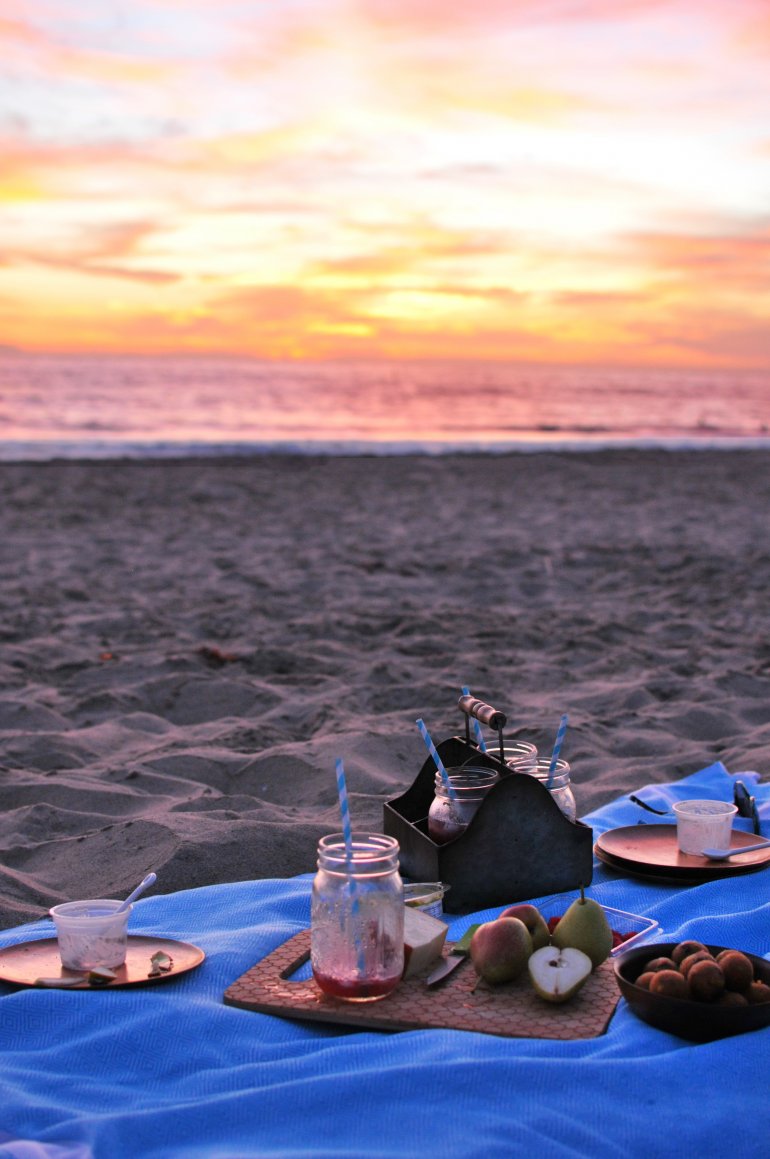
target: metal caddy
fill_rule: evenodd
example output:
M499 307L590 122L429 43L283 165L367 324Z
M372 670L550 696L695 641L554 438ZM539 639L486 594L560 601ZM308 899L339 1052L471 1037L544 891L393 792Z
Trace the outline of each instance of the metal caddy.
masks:
M588 886L593 878L593 831L588 825L565 817L545 786L533 776L511 770L504 760L503 730L508 720L504 714L472 696L464 694L457 703L465 718L465 736L454 736L438 743L435 748L446 768L468 765L493 769L501 777L488 792L464 833L440 846L428 836L427 817L434 795L435 763L429 755L409 790L384 805L383 832L399 841L401 874L414 881L440 881L450 887L444 899L444 910L453 914L507 904ZM471 716L498 733L499 754L485 753L471 740L470 721Z

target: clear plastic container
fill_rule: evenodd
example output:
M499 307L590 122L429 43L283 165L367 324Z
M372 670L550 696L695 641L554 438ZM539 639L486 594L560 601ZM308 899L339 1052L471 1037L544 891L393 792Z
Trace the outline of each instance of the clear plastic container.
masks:
M611 929L622 939L611 951L611 956L616 956L647 939L650 935L659 933L660 929L659 923L655 919L631 913L607 906L602 906ZM546 921L563 915L575 899L575 893L558 898L551 898L537 906Z
M701 855L706 848L722 849L730 847L733 819L737 813L737 807L733 802L713 800L689 800L676 802L672 807L676 818L678 848L685 854Z
M412 908L419 909L440 920L443 916L443 896L452 887L440 882L433 883L407 883L404 887L404 900L406 905Z
M654 919L630 913L610 907L604 906L604 910L612 930L620 934L623 939L611 952L611 956L615 956L638 944L654 933L660 930L659 923Z

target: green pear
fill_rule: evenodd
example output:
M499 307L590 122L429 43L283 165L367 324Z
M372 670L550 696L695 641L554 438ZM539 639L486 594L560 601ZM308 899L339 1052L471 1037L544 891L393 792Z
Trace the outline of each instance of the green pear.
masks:
M603 909L599 903L586 897L582 886L580 896L573 902L557 924L552 935L552 943L560 948L572 947L582 950L591 960L594 969L598 967L609 955L613 946L612 932Z

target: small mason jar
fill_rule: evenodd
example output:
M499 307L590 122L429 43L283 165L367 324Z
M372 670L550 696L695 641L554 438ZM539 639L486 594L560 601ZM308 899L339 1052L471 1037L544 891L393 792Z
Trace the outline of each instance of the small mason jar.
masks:
M455 800L450 797L440 773L435 774L435 796L428 813L428 834L436 844L444 844L458 837L467 827L489 790L499 779L496 771L486 768L465 766L446 770Z
M520 741L503 745L503 753L505 762L513 771L530 773L535 771L538 758L537 746L530 742Z
M383 998L397 986L402 976L404 963L404 888L399 872L399 845L396 839L382 834L354 834L352 838L352 859L349 867L343 834L335 834L321 838L318 845L318 870L313 882L311 898L311 967L315 982L325 994L348 1001L365 1002Z
M535 768L523 770L534 776L547 787L564 815L571 821L575 821L577 813L576 803L570 781L570 765L565 759L558 759L553 775L548 786L550 760L537 760Z

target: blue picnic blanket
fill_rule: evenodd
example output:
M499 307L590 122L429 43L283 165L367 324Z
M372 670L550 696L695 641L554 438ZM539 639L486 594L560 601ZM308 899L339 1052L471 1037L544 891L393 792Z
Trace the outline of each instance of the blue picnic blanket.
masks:
M766 1157L770 1152L770 1029L702 1045L691 1044L640 1022L621 999L605 1035L581 1041L514 1039L457 1031L372 1032L293 1021L226 1006L222 994L247 968L309 923L310 874L288 880L260 880L147 897L136 904L131 931L191 941L205 950L207 958L198 969L165 984L98 993L0 987L0 1159L325 1159L403 1159L411 1156L516 1157L542 1159L696 1156L700 1159ZM660 941L692 937L765 955L770 951L770 873L766 870L685 888L625 877L596 862L590 894L604 904L658 920ZM717 763L677 783L640 787L637 794L659 809L688 796L732 798L733 776ZM598 833L640 820L641 810L625 797L583 818ZM737 774L756 792L764 834L770 834L770 784L759 784L756 772ZM0 946L52 934L46 920L0 933ZM500 908L450 919L453 940L472 922L496 916Z

